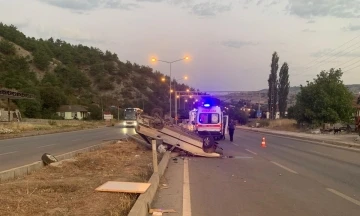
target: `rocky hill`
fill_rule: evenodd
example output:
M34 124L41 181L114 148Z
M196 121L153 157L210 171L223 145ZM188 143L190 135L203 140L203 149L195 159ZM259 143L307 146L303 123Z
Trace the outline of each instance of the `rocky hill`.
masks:
M14 26L0 23L0 88L14 89L22 92L36 95L37 100L17 100L11 105L20 109L24 116L36 118L58 118L55 114L58 107L63 104L88 106L92 109L98 109L102 107L106 110L112 106L129 107L140 107L149 112L153 107L160 107L167 110L169 105L169 84L160 81L164 75L147 66L143 66L127 61L120 61L115 53L108 51L104 52L97 48L80 45L73 45L58 39L38 39L27 37ZM185 90L190 87L182 84L177 84L179 90ZM99 119L99 115L93 117ZM4 105L0 101L0 106Z

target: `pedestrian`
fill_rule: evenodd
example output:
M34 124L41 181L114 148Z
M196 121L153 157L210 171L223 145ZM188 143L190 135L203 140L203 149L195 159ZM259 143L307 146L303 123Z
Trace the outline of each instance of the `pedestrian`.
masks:
M233 142L233 138L234 132L236 126L236 122L232 119L231 120L229 123L228 127L230 139L231 142Z

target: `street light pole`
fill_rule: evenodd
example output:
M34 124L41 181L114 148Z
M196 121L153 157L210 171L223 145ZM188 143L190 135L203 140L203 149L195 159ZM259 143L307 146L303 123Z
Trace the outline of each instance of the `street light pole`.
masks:
M173 61L169 61L161 60L153 58L150 60L153 62L158 61L166 63L168 63L170 67L170 85L169 83L170 89L169 97L170 109L170 120L172 117L172 102L171 97L172 99L171 95L172 93L171 90L172 92L171 86L172 88L171 81L172 83L172 78L171 74L172 75L171 71L172 67L172 63L173 63L184 60L188 60L189 58L190 57L186 57Z
M170 108L169 106L170 112L170 120L172 117L172 99L171 101L172 91L171 93L172 89L172 84L171 86L172 79L172 75L171 70L172 66L172 62L169 63L170 67L170 85L169 83L170 89L169 94L169 98Z
M177 96L178 96L176 88L178 87L176 86L177 82L176 79L174 79L174 95L175 111L175 124L177 125L178 110L177 105ZM179 96L179 108L181 108L181 96ZM183 76L185 77L181 80L187 80L188 78L188 76Z

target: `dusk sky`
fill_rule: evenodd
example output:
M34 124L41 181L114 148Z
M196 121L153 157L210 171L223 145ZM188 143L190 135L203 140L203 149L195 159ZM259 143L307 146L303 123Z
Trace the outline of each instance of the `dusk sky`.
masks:
M267 81L270 71L271 55L276 50L280 56L279 69L284 61L288 62L290 69L290 78L291 86L305 84L306 80L311 80L322 70L341 67L344 72L343 79L346 84L360 84L360 0L216 0L68 0L0 0L0 21L8 25L13 24L28 36L39 38L59 38L71 43L93 46L116 53L122 62L127 60L143 65L147 65L165 74L169 75L169 65L160 62L153 64L150 60L152 56L163 60L172 61L190 55L191 61L174 63L172 73L177 79L187 75L190 79L185 83L202 90L256 90L267 88Z

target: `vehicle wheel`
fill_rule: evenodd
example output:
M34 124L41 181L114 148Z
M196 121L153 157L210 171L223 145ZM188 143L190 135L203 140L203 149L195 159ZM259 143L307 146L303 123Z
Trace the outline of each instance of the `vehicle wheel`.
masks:
M151 127L152 127L159 130L163 129L165 125L163 121L159 118L157 118L151 121Z
M155 117L156 116L160 116L158 117L163 118L163 110L160 108L154 108L151 112L151 116Z
M203 148L206 149L212 148L215 144L214 138L211 136L205 136L203 139Z
M44 153L41 158L41 159L45 165L49 165L50 164L58 161L54 156L48 153Z

